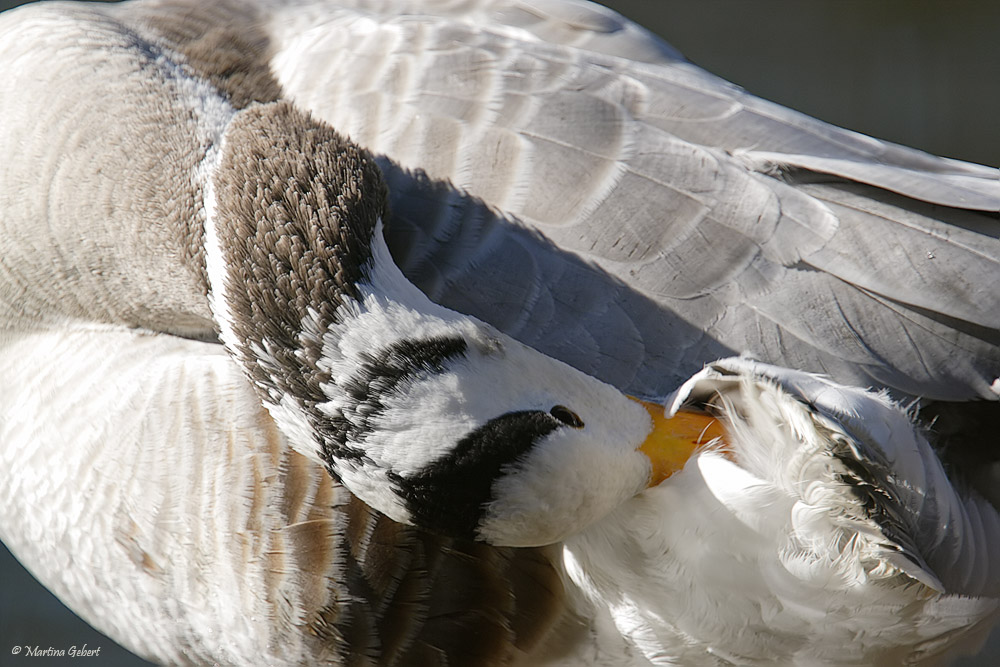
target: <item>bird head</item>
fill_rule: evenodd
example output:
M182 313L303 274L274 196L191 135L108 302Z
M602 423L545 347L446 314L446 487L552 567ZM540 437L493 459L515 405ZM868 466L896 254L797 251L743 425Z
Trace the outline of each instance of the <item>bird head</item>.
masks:
M447 534L510 546L542 545L558 541L597 520L650 483L652 463L640 448L652 430L652 421L644 406L605 384L520 343L485 324L463 316L412 310L393 300L385 303L394 314L366 309L331 337L326 359L331 362L330 401L320 406L326 416L347 425L350 452L334 444L325 448L335 474L363 500L397 520Z

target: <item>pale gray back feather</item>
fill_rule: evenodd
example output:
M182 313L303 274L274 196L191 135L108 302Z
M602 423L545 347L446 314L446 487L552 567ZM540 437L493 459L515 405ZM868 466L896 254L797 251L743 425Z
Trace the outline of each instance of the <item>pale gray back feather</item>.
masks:
M1000 183L995 170L935 157L833 127L749 95L664 51L653 64L617 58L598 43L567 39L540 43L536 33L517 34L505 20L507 3L478 3L475 28L460 15L415 18L371 2L368 14L328 10L310 17L308 34L285 28L285 16L275 20L276 72L288 95L383 157L393 199L390 245L405 271L434 299L492 322L526 342L634 393L658 396L721 353L746 351L781 365L828 373L842 382L890 387L907 394L954 400L994 396L988 387L1000 373L997 327L1000 297L991 287L1000 255Z

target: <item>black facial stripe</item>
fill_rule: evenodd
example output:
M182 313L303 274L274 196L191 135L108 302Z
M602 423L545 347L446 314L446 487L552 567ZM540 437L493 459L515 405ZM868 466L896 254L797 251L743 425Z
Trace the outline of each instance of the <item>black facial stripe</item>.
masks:
M364 366L367 373L374 374L393 379L394 384L417 375L425 373L440 373L444 371L446 362L465 354L467 347L465 339L459 336L441 336L427 339L405 339L395 343L373 354L364 354Z
M445 372L449 361L466 355L467 344L464 338L457 336L442 336L426 339L405 339L374 352L364 354L358 371L341 385L349 404L337 414L330 417L325 425L330 453L336 458L362 458L365 452L357 446L365 435L374 430L374 421L385 409L383 399L394 392L401 383Z
M492 487L504 466L514 463L533 447L537 442L563 424L544 411L520 411L505 414L491 420L465 437L446 455L417 474L409 477L393 476L400 496L404 499L416 525L453 537L473 538L487 505L492 499Z

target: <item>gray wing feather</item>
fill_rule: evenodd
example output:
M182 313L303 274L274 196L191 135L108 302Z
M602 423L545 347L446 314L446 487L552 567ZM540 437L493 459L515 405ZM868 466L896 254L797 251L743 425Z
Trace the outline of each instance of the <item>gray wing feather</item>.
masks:
M288 94L381 156L393 192L390 244L405 272L437 301L488 320L526 342L636 394L663 395L707 361L730 352L748 352L777 364L829 373L841 382L883 385L914 395L958 399L992 395L989 386L1000 373L997 339L1000 296L991 286L1000 272L1000 187L995 170L935 157L831 126L749 95L670 54L639 64L581 40L556 39L557 29L523 34L510 30L509 3L485 3L502 8L478 28L455 17L363 16L346 11L300 38L280 37L276 70ZM567 11L592 11L590 4L556 3ZM365 33L346 28L366 20Z

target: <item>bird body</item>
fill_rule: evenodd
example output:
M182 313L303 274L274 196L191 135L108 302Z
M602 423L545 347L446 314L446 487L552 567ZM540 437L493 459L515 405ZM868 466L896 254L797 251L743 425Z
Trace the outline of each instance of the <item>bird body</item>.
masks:
M880 386L900 397L996 401L1000 366L991 283L1000 253L995 233L1000 194L995 172L863 138L758 100L692 67L664 42L601 7L582 2L368 3L194 3L178 0L103 6L56 2L0 15L0 51L18 95L3 97L0 178L0 406L0 536L24 564L78 613L140 655L170 664L886 664L931 659L986 630L998 611L1000 518L973 477L949 479L926 435L892 397L847 385ZM726 435L707 439L673 476L647 490L649 415L622 391L665 402L667 417L692 409L718 419ZM723 357L745 349L775 366Z

